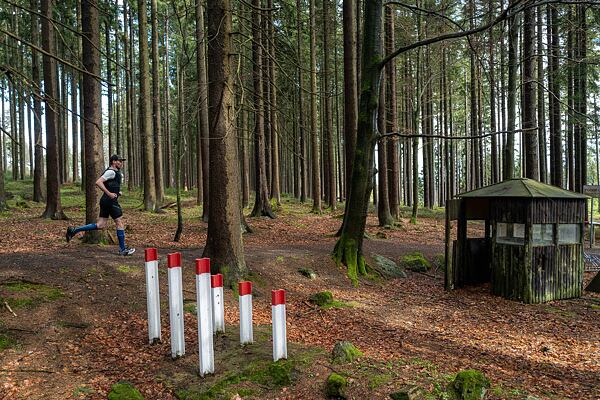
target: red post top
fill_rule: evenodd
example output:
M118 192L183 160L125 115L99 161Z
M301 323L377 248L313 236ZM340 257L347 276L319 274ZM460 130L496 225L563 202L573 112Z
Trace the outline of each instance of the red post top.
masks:
M157 249L155 248L148 248L146 249L145 250L145 261L148 262L152 261L156 261L158 260Z
M281 305L286 303L285 296L285 290L281 289L277 290L272 290L272 305Z
M214 288L219 287L223 287L223 275L221 274L216 274L211 276L211 287Z
M208 258L201 258L195 260L196 264L196 274L198 275L206 273L210 273L210 259Z
M174 253L172 253L168 254L167 258L167 262L168 268L177 268L181 267L181 254L178 252Z
M250 281L245 281L243 282L239 282L239 296L250 295L252 294L252 282Z

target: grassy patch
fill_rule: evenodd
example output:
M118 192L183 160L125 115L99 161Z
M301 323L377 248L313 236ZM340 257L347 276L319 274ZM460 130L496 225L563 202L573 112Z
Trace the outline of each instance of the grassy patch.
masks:
M378 374L376 375L372 375L369 379L368 387L371 389L375 389L391 381L393 377L391 374Z
M47 285L20 281L12 281L10 282L5 282L0 285L0 290L5 293L5 297L0 297L0 301L6 301L10 306L15 308L30 307L40 304L44 302L53 301L59 299L64 296L64 293L58 289Z
M131 273L136 273L140 272L141 268L142 267L137 266L121 265L117 267L117 269L119 272L128 274Z
M73 397L78 398L82 396L88 397L86 396L96 393L94 389L86 386L78 386L73 392Z
M5 334L0 333L0 351L10 348L14 347L17 343L17 341L13 338Z
M184 312L190 313L196 315L197 311L197 308L196 303L192 302L184 304Z

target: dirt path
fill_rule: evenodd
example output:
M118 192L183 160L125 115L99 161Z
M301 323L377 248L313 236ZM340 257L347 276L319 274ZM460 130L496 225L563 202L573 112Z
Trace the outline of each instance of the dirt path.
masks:
M450 375L468 367L483 370L494 384L489 398L523 399L527 393L542 398L600 399L600 296L585 293L584 298L541 305L526 305L491 296L487 287L444 292L441 272L426 275L410 273L407 279L363 281L356 289L329 257L340 218L327 214L320 216L307 213L308 207L287 207L277 220L249 219L255 233L244 236L246 257L255 284L254 321L267 349L270 318L270 289L285 288L288 292L288 337L293 349L320 348L321 352L298 372L294 385L281 389L268 388L247 398L322 398L322 384L332 369L352 377L348 395L354 398L383 398L403 384L419 384L434 394ZM128 212L128 243L139 250L131 259L117 256L114 246L86 246L77 241L67 244L62 237L67 221L44 221L34 218L41 211L36 208L16 211L0 219L4 236L0 239L0 297L24 300L24 294L6 285L12 282L43 284L60 290L61 295L52 297L52 291L39 292L33 303L14 308L16 318L4 305L0 310L0 332L10 344L0 352L0 397L15 399L105 398L112 384L124 379L136 385L147 399L170 399L181 387L183 381L200 387L204 382L195 374L196 362L195 316L186 313L187 356L172 362L169 349L166 275L161 271L163 343L152 347L147 344L143 263L143 247L157 246L162 262L169 251L182 251L184 270L184 298L193 302L195 295L193 260L201 255L207 227L199 221L187 222L182 243L169 242L176 225L172 215L149 215L134 211ZM366 241L366 254L378 253L396 260L410 251L422 251L430 260L443 251L443 223L429 218L399 230L381 230L370 217L368 231L373 239ZM331 365L327 354L338 340L350 340L366 354L359 364L344 367ZM215 340L217 349L234 348L237 302L231 290L226 290L226 318L228 334ZM336 299L354 305L346 308L322 310L308 304L310 294L329 289ZM319 277L310 281L296 271L302 267L313 268ZM260 356L259 345L234 357ZM228 360L217 360L217 369ZM82 212L72 208L71 215Z

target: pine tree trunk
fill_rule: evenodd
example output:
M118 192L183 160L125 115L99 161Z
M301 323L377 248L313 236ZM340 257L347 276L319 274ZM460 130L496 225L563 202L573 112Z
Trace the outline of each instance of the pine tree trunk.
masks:
M33 201L40 202L44 200L43 189L44 170L43 161L42 134L42 110L40 98L40 94L41 82L39 64L40 63L38 52L32 49L31 61L32 63L32 80L34 85L33 92L34 122L34 139L35 143L34 150L33 192ZM39 46L39 17L35 14L31 14L32 22L32 43ZM31 0L30 6L32 10L38 10L39 0ZM0 133L0 145L1 147L4 135ZM4 112L2 112L2 118L4 118Z
M357 102L358 98L357 83L357 39L356 16L356 4L361 0L343 0L343 6L344 70L344 129L345 161L345 189L344 198L347 200L352 182L352 168L356 146L357 134Z
M229 55L232 50L230 41L231 27L230 0L207 0L208 35L211 39L208 43L207 59L208 63L208 102L210 129L210 165L211 171L209 192L211 196L207 240L202 257L211 257L211 270L213 274L219 272L224 273L226 285L233 287L247 272L243 251L241 232L241 221L239 169L237 165L236 139L234 134L233 95L233 77L229 60Z
M539 166L540 182L547 182L547 161L546 138L546 133L545 100L544 83L544 68L543 57L542 55L544 51L543 44L543 7L537 7L537 53L536 57L537 63L537 91L538 105L537 109L538 117L538 140Z
M574 162L575 164L574 143L574 118L575 120L574 111L575 106L574 95L574 87L573 83L575 70L574 63L574 39L573 26L575 23L572 12L573 6L568 5L567 20L569 25L567 36L567 102L568 106L567 111L567 157L566 159L568 167L567 169L568 173L568 190L575 191L575 169Z
M297 34L297 57L299 62L297 70L298 82L298 121L299 143L300 151L298 152L299 156L300 172L300 199L301 203L305 203L308 196L308 177L307 140L306 118L304 112L305 101L304 100L304 92L302 60L303 51L302 40L302 35ZM302 11L301 0L296 0L296 16L297 32L302 32Z
M157 207L156 188L155 182L153 129L152 127L150 78L148 69L149 63L147 33L147 13L146 0L138 0L139 42L139 76L140 94L139 98L140 110L140 127L139 131L142 139L143 173L144 197L143 202L145 211L156 211Z
M164 78L164 94L165 104L164 123L165 141L164 154L165 176L165 186L168 188L173 187L173 159L172 154L173 150L172 143L171 122L170 105L170 88L169 65L169 57L170 53L168 31L169 33L169 21L168 17L165 17L165 28L164 45L165 51L163 65L164 70L163 74Z
M561 95L560 90L560 83L558 78L559 62L559 50L558 13L555 7L549 4L547 7L547 28L548 80L549 96L548 94L550 150L550 184L563 188L563 169L562 150L563 146L562 141L561 125L560 104Z
M516 121L516 91L517 69L517 57L516 53L518 44L518 24L515 17L510 17L508 22L509 28L508 51L508 63L507 104L507 137L504 152L504 157L503 180L514 178L514 140Z
M316 18L315 3L316 0L309 0L309 4L310 22L309 26L310 30L310 68L311 74L310 83L310 107L311 111L310 130L312 154L312 188L313 204L312 211L316 213L320 213L322 208L321 205L321 190L319 146L317 127L317 102L316 51L316 43L315 22Z
M398 144L398 138L393 136L386 142L387 150L387 164L380 166L388 169L388 189L389 207L391 215L397 221L400 216L399 186L400 174ZM383 131L394 132L398 131L397 122L397 106L396 83L397 79L396 74L396 62L393 60L385 66L386 78L386 101L385 105L386 123ZM394 14L391 7L385 7L385 53L388 54L393 51L395 44L395 31Z
M156 196L156 201L158 207L164 202L164 187L163 168L162 145L161 119L160 88L160 80L159 73L160 69L158 49L158 21L157 0L151 0L152 41L152 120L154 147L153 145L154 159L154 172Z
M323 128L324 128L323 137L325 141L323 144L325 149L324 156L324 174L326 174L326 200L332 210L336 210L336 182L333 131L333 121L331 101L330 62L330 39L329 26L331 23L329 13L329 0L323 0L323 50L324 56L322 68L323 71L322 76L324 88L322 101L323 101L324 114L323 117L324 121Z
M254 100L255 119L254 132L255 190L255 201L251 216L255 217L262 216L267 216L271 218L276 218L271 209L267 182L267 175L265 155L266 151L265 144L264 112L265 110L263 98L263 75L262 68L264 59L262 55L262 46L261 17L258 10L261 6L260 0L253 0L252 33L253 40L252 44Z
M534 9L530 8L526 8L524 12L523 27L523 74L522 78L523 84L523 96L524 102L522 106L523 113L522 118L522 124L525 141L525 176L530 179L539 180L539 158L538 151L539 147L537 131L538 127L536 119L536 104L535 63L534 51L535 35L535 20Z
M587 34L586 5L576 5L576 22L575 26L577 30L575 40L574 59L576 67L573 75L574 103L575 116L574 121L575 161L575 191L579 192L583 192L583 186L587 184L587 58Z
M100 100L101 102L101 89L99 80L91 75L100 75L100 33L99 10L93 0L82 0L81 8L82 16L83 50L82 57L85 70L91 73L83 75L83 98L84 104L83 113L85 120L84 126L86 166L86 223L92 223L96 220L98 213L98 192L95 183L102 172L103 156L103 146L102 142ZM89 243L98 243L101 231L94 230L85 232L85 241Z
M378 163L377 178L377 190L378 194L377 203L378 216L379 226L393 226L394 220L390 211L389 202L387 156L388 155L387 146L390 142L387 138L383 137L378 140L377 151ZM386 120L385 122L386 96L386 84L387 79L382 78L380 83L377 122L378 128L380 132L385 132Z
M381 59L382 13L382 0L374 0L365 3L365 14L364 37L362 60L361 92L359 105L358 130L357 144L354 162L352 184L349 199L350 204L344 217L343 229L335 247L333 256L336 261L347 266L348 270L348 275L356 286L358 283L358 276L366 274L366 270L362 247L365 229L367 210L371 193L374 168L374 150L377 138L373 124L378 110L379 84L382 67L377 61Z
M209 135L208 107L207 90L208 86L206 68L206 39L204 27L204 13L202 1L196 0L196 47L198 82L198 90L200 98L199 117L199 128L200 130L199 135L201 139L201 149L203 188L203 209L202 220L208 221L210 199L209 186L210 175L209 166L210 159L209 150L209 143L208 139Z
M56 73L56 60L44 54L43 59L43 66L44 84L46 135L46 151L47 189L46 208L41 217L55 219L65 219L66 217L62 211L59 180L58 148L57 144L58 128L58 122L57 113L58 105L56 101L57 84ZM42 24L42 49L49 53L54 53L54 30L49 21L52 17L52 11L54 7L54 0L42 0L41 5L41 13L45 18L41 18Z
M268 58L269 84L270 89L269 94L269 105L270 123L269 130L271 146L271 174L270 197L274 199L277 205L281 205L281 191L280 184L281 180L280 173L279 146L279 134L278 109L276 87L277 89L276 80L277 82L274 56L275 58L275 28L273 20L273 0L267 0L267 9L269 10L267 15L268 33L268 47L270 54Z

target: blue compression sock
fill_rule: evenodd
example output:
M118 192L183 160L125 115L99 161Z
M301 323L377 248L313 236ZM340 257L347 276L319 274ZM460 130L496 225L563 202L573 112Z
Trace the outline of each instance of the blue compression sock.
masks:
M125 231L123 230L117 229L116 232L119 243L120 250L123 251L125 248Z
M96 223L92 223L87 225L86 225L75 228L73 232L75 234L84 231L88 231L95 230L97 229L97 225Z

